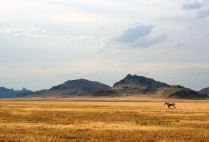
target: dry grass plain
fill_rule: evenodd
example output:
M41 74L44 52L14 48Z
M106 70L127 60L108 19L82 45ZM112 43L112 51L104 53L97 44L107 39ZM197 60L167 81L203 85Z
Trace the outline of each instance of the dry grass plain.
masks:
M44 142L42 141L63 142L69 141L76 142L107 142L114 141L118 142L122 141L129 142L146 141L155 142L153 141L160 142L204 142L209 141L209 100L201 101L202 100L196 101L175 100L177 109L167 109L167 107L163 105L165 100L160 100L148 101L144 99L130 99L129 101L125 99L114 99L108 98L110 99L24 99L0 100L0 141L29 141Z

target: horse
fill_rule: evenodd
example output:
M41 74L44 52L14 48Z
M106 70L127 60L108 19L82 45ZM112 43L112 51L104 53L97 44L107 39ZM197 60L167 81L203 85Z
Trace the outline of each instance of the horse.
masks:
M168 106L169 109L172 105L176 110L175 103L170 103L166 102L163 104Z

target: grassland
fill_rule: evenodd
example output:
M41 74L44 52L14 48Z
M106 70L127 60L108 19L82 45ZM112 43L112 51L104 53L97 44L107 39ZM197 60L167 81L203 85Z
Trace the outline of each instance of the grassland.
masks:
M150 101L139 101L131 99L129 101L122 99L123 100L111 99L66 99L39 99L41 100L33 99L24 100L18 99L14 100L0 100L0 141L43 141L64 142L68 141L77 142L90 142L95 141L108 142L113 141L120 142L120 141L135 142L140 141L179 142L177 141L186 142L196 141L201 142L209 141L209 101L176 101L176 105L177 109L167 109L162 100Z

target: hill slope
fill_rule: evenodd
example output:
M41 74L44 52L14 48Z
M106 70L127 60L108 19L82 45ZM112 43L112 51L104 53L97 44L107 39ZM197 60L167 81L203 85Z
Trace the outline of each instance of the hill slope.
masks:
M62 84L55 86L54 86L50 89L49 90L45 90L37 91L31 94L18 96L19 97L59 97L76 96L87 96L91 95L95 92L100 90L104 90L112 88L109 86L98 82L86 80L87 79L79 79L77 80L71 80L67 81Z
M200 93L209 95L209 87L202 89L199 91Z

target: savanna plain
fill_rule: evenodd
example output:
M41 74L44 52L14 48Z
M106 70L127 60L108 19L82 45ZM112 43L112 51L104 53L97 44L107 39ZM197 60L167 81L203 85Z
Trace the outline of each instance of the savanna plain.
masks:
M176 108L169 109L164 105L164 101L172 101L168 100L135 98L130 99L106 98L99 98L95 99L87 98L83 99L79 98L75 99L68 98L66 99L0 99L0 141L28 141L40 142L44 141L55 142L65 142L69 141L76 142L108 142L112 141L121 142L136 142L140 141L161 142L197 142L204 142L209 141L209 100L171 100L176 102Z

